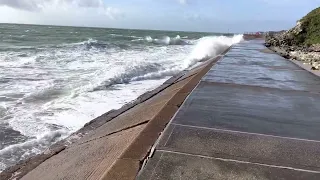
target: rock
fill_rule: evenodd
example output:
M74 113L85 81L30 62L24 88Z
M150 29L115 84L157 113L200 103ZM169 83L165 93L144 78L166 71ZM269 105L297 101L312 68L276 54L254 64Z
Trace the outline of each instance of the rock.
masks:
M320 44L315 44L311 45L308 49L309 52L320 52Z

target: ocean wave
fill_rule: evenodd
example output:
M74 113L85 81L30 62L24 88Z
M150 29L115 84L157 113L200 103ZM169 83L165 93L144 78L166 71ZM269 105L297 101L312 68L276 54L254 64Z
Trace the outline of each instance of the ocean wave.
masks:
M92 89L91 91L96 91L105 90L111 86L117 84L126 84L136 79L140 76L142 76L148 73L152 72L156 72L161 68L161 64L155 63L148 63L144 64L140 64L128 67L121 73L115 75L115 76L104 81L97 86Z
M26 103L30 102L34 103L39 102L45 102L58 98L64 94L65 93L63 89L55 87L51 86L53 87L50 87L34 92L30 94L25 95L25 97L21 100Z
M137 39L142 38L137 36L132 35L128 35L118 34L108 34L112 37L116 37L117 39L117 37L127 39Z
M101 49L105 49L108 45L108 43L102 42L95 39L90 38L86 41L84 41L77 43L73 43L73 45L79 45L87 49L95 48L99 49L103 48Z
M175 37L164 36L161 38L153 38L150 36L142 37L131 35L127 36L121 35L111 34L112 37L117 38L116 42L101 40L93 38L89 38L83 41L70 43L54 44L50 44L38 46L26 46L2 48L1 47L0 51L15 51L19 50L28 51L45 51L54 49L69 48L79 48L83 50L100 49L100 50L105 49L118 48L123 49L127 49L131 47L131 45L142 45L146 43L157 45L193 45L192 41L186 36L182 37L182 38L178 35ZM24 34L23 36L13 37L11 41L16 38L20 41L21 39L25 38Z
M176 37L163 36L162 38L152 38L151 36L147 36L144 38L138 37L130 41L135 42L151 43L157 45L192 45L191 41L187 40L188 37L186 36L181 38L178 34Z
M144 40L150 43L152 43L162 45L188 45L190 44L186 41L182 40L180 36L178 35L175 37L164 36L164 37L160 39L154 38L153 38L150 36L145 37L145 39Z
M114 48L127 49L129 48L131 44L134 45L134 44L138 45L141 44L150 43L156 45L192 45L191 41L187 40L188 39L183 39L178 35L174 37L165 36L161 38L153 38L150 36L146 36L145 38L134 36L114 36L116 37L127 38L124 40L131 40L128 42L133 42L131 43L119 43L121 42L114 43L110 43L90 38L88 40L77 43L72 43L71 45L81 46L86 48L87 49L95 48L98 49Z
M105 90L114 85L119 84L126 84L135 81L147 80L160 79L167 77L172 76L183 70L188 68L192 66L198 62L214 57L220 54L233 44L238 43L243 40L242 35L236 35L232 37L220 36L211 36L200 38L194 48L190 55L179 63L174 63L170 65L165 66L165 64L153 63L144 63L135 65L127 67L124 71L104 81L89 91L96 91ZM150 37L145 38L150 42L155 41ZM166 41L165 43L167 44L170 42ZM178 41L172 41L173 43Z
M133 81L150 80L157 79L161 79L167 77L173 76L180 72L181 70L182 69L178 66L179 67L174 67L166 69L163 69L159 71L155 72L151 72L138 76L132 78L131 80Z
M0 102L0 119L6 115L7 113L7 107L5 103L6 102L2 102L1 104ZM1 101L1 96L0 99Z
M48 146L61 140L69 135L70 133L68 130L64 129L60 129L58 130L52 131L42 135L36 138L28 140L25 142L8 146L0 150L0 163L1 163L3 167L0 166L0 171L5 169L8 166L13 165L18 161L26 159L42 152L46 149L48 148Z
M70 47L74 47L86 50L97 49L102 50L115 48L113 49L126 49L130 48L130 45L126 43L113 43L102 41L97 40L95 39L89 38L88 40L76 43L66 44L62 45L63 48L65 46Z

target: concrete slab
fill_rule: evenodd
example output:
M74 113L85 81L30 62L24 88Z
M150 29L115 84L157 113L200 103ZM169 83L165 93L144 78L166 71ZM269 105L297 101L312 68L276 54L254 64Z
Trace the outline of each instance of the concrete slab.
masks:
M112 167L114 169L111 171L106 171L104 175L98 180L121 180L132 179L137 176L137 173L140 166L140 161L135 160L131 159L119 159L117 163ZM95 180L97 179L93 179L91 180Z
M41 179L52 180L63 179L67 180L92 179L99 179L102 175L123 152L130 143L140 132L145 126L144 124L115 134L92 141L70 148L66 149L58 154L52 157L41 164L35 169L30 172L21 179L24 180L36 180Z
M225 65L217 64L215 68L210 71L203 80L204 81L215 82L230 83L248 85L255 86L270 87L274 88L294 90L309 91L320 92L320 78L317 77L306 71L300 70L296 71L291 69L269 68L261 66L254 65L250 66L246 66L230 65L229 64Z
M279 69L285 69L300 70L304 70L289 61L283 61L285 60L281 57L277 55L272 55L262 59L260 58L255 58L249 55L237 56L239 55L225 55L223 59L216 64L223 65L234 65L238 66L238 70L239 69L243 68L243 66L260 66L268 68ZM216 67L212 69L215 70L219 70ZM221 70L226 70L225 68Z
M303 179L312 180L316 180L320 179L320 174L318 173L308 172L276 167L244 162L220 159L190 154L162 151L157 151L142 173L138 176L137 180L209 180L213 179L216 180L235 179L240 180L261 180L272 179L276 180L280 179L299 180Z
M215 67L211 69L207 75L203 79L204 81L229 83L249 85L268 87L297 90L320 92L320 78L310 73L293 63L276 54L265 53L265 52L258 50L254 50L254 48L259 49L265 48L261 42L261 44L239 43L238 47L233 47L222 60L218 61ZM246 44L247 48L240 45L240 44Z
M301 91L285 91L277 89L266 88L219 83L211 83L201 82L197 88L189 97L177 114L173 122L178 124L217 128L274 135L291 137L309 139L320 140L320 120L318 114L320 111L320 98L319 94L310 93Z
M238 48L247 49L245 48L254 49L263 49L265 48L263 44L263 41L260 40L256 41L252 40L253 41L246 41L241 43L235 44L233 45L232 49L240 49Z
M168 105L164 107L161 111L155 118L151 120L139 135L130 145L126 151L122 154L120 158L123 159L133 159L141 161L145 158L147 154L150 150L152 146L156 141L160 134L178 109L177 107Z
M185 126L172 123L169 128L165 131L163 137L157 146L157 150L174 151L191 154L196 154L205 156L251 162L263 164L269 164L281 166L291 167L299 169L304 169L316 171L320 171L320 141L310 141L263 135L221 130L218 129L204 128L192 126Z

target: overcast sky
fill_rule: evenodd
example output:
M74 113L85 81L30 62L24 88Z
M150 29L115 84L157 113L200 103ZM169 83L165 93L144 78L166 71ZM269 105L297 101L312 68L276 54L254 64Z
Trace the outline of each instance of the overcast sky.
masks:
M294 25L296 21L313 9L320 6L320 0L0 0L0 23L16 23L39 24L106 27L145 29L157 29L216 32L235 32L254 31L279 30L286 29Z

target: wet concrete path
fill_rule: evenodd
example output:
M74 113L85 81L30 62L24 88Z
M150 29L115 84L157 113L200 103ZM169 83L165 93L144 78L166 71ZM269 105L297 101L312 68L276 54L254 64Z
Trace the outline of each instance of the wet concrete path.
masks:
M160 137L153 155L138 175L138 179L145 180L176 180L235 179L295 179L320 180L320 78L304 70L287 60L275 54L266 52L262 40L254 40L236 45L222 58L218 62L202 79L200 83L187 99Z

